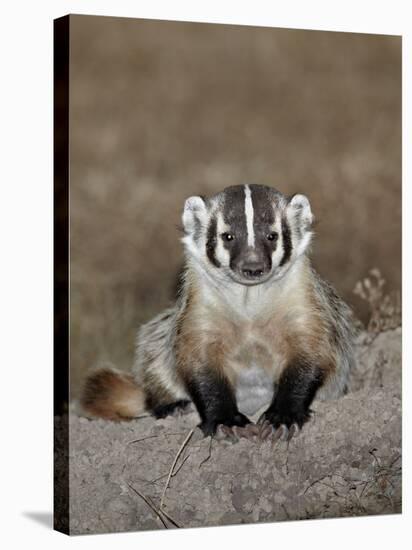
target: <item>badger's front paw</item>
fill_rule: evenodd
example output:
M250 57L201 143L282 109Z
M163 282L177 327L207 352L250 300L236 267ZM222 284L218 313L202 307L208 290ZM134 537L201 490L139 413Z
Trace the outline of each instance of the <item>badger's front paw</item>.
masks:
M217 433L218 427L227 429L228 434L236 428L243 428L251 424L250 420L246 416L239 412L224 419L208 419L202 422L199 426L205 436L213 436Z

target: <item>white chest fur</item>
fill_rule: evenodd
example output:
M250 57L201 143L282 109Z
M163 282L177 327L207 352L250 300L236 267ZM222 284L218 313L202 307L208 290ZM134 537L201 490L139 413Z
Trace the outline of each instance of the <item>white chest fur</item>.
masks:
M274 383L273 378L267 370L255 364L253 364L248 367L244 368L239 372L236 383L236 398L239 410L246 415L252 415L265 405L269 405L273 395L274 387Z
M264 339L259 338L259 334L250 327L248 331L245 326L244 334L239 334L239 338L238 345L234 347L229 362L235 375L235 389L238 406L240 411L247 415L251 415L271 401L274 389L274 384L282 364L281 356L277 355Z

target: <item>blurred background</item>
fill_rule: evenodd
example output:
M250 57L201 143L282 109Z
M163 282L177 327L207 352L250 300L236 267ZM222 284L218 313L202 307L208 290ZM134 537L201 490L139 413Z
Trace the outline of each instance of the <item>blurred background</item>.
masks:
M401 37L143 20L88 16L71 16L70 75L70 356L72 397L76 397L86 369L108 361L121 368L129 368L133 359L135 333L138 326L170 303L182 256L178 228L184 198L196 194L212 194L229 185L250 182L270 185L287 194L307 193L318 222L313 250L313 262L320 273L332 282L363 322L369 321L367 306L353 291L355 284L373 268L380 268L388 291L401 289Z

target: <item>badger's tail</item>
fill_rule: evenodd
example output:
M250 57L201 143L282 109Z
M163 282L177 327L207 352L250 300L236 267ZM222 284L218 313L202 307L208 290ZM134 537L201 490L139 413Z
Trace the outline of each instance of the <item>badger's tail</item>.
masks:
M87 416L93 418L101 418L109 420L128 420L145 415L145 401L143 389L137 385L132 375L110 368L105 367L94 371L87 376L80 399L80 410Z

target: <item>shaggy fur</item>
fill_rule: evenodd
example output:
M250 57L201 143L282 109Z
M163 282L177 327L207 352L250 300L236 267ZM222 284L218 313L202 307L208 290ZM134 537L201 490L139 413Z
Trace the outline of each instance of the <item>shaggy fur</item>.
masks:
M264 404L270 404L263 418L275 427L301 425L310 417L310 405L316 394L324 398L341 396L346 388L350 371L354 363L352 344L353 334L350 310L331 287L312 268L307 253L312 236L313 217L308 199L302 195L287 197L266 186L247 185L230 187L211 198L192 197L186 201L182 219L185 232L183 239L186 260L180 296L174 305L140 328L137 338L136 357L131 375L121 375L111 371L96 372L87 380L82 399L84 409L95 416L116 419L134 417L144 410L154 413L175 408L174 404L193 400L202 420L201 426L205 434L213 434L219 424L243 426L249 422L245 414L251 414Z

